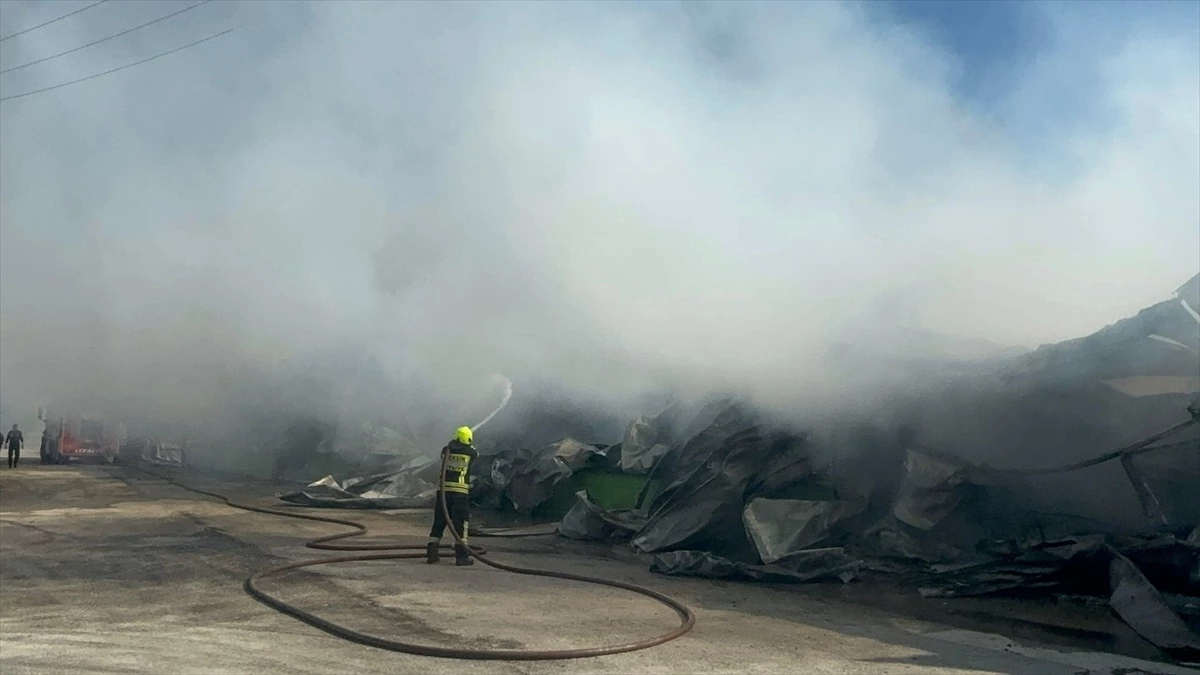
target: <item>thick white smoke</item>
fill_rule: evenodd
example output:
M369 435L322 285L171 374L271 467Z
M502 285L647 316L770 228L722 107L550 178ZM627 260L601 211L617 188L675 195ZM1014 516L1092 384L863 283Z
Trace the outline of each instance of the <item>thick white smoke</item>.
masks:
M1009 74L1018 85L986 115L962 102L952 86L957 60L912 26L876 21L861 5L825 3L688 5L338 2L291 5L217 3L79 58L65 58L3 76L4 97L114 67L251 18L259 22L217 41L106 78L0 104L1 386L6 404L23 405L66 390L151 393L158 404L194 411L223 394L220 377L267 371L279 360L333 344L378 357L382 368L453 398L483 373L503 372L516 380L551 379L596 401L617 401L655 388L733 389L785 406L833 395L848 378L823 366L826 349L839 338L886 342L895 329L912 326L1005 344L1032 344L1085 334L1159 299L1200 267L1200 70L1194 24L1145 20L1093 46L1080 16L1053 8L1035 9L1058 41L1035 62ZM116 4L3 43L2 62L17 63L68 49L175 7L175 3ZM1051 133L1017 134L1002 121L1046 114L1046 95L1072 84L1081 63L1097 65L1090 87L1077 87L1080 119ZM44 18L45 6L12 6L1 21L5 34Z

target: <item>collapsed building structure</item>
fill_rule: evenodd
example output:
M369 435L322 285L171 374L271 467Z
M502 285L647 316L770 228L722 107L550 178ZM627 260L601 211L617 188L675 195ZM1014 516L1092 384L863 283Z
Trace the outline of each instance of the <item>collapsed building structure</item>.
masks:
M756 581L800 582L890 576L915 585L924 596L941 597L1019 592L1088 594L1106 597L1113 610L1146 639L1181 660L1200 661L1200 418L1200 279L1198 274L1169 299L1084 338L970 364L907 390L886 412L843 420L833 428L796 428L765 416L741 400L717 399L694 405L678 404L630 422L621 438L561 437L534 450L516 443L483 446L471 497L480 507L558 523L559 536L608 542L651 556L651 569L662 574ZM390 471L341 483L330 477L281 498L306 505L360 508L432 506L438 466L416 458Z

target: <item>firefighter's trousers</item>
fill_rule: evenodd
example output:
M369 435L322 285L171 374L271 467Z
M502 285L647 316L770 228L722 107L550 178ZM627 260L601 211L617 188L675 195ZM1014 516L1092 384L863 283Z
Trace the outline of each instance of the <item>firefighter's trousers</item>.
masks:
M469 524L470 510L469 495L455 492L445 492L446 506L450 513L452 525L464 542L468 541L467 529ZM444 492L438 491L434 507L434 517L433 524L430 534L430 543L440 543L447 524L441 502Z

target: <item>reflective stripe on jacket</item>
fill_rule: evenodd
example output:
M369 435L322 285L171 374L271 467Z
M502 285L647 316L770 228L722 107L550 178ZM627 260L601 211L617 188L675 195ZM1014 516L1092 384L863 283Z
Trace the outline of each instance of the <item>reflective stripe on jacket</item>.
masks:
M455 493L468 494L470 483L470 466L473 460L478 456L475 448L461 443L453 439L443 450L443 458L447 455L446 466L441 485L442 491Z

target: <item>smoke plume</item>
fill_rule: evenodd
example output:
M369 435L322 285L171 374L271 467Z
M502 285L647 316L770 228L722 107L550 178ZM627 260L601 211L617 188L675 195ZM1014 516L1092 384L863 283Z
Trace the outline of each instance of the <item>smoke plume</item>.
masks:
M102 46L3 75L4 98L107 70L244 23L229 36L108 76L0 104L0 325L0 397L16 417L63 393L134 398L166 414L211 420L289 362L329 349L356 356L322 381L358 386L366 369L412 394L408 415L459 405L493 372L521 382L548 382L591 406L614 406L650 392L729 390L787 409L852 395L843 383L871 387L870 377L831 370L824 356L836 341L885 343L896 330L914 327L1002 345L1032 345L1086 334L1158 300L1200 268L1200 60L1196 5L1181 3L1169 18L1111 19L1053 4L1027 10L1047 37L1036 57L995 76L1007 85L982 106L961 94L962 63L928 32L853 3L216 3ZM182 3L112 3L0 44L3 69L63 51L182 7ZM6 35L65 11L64 3L5 3L0 32Z

